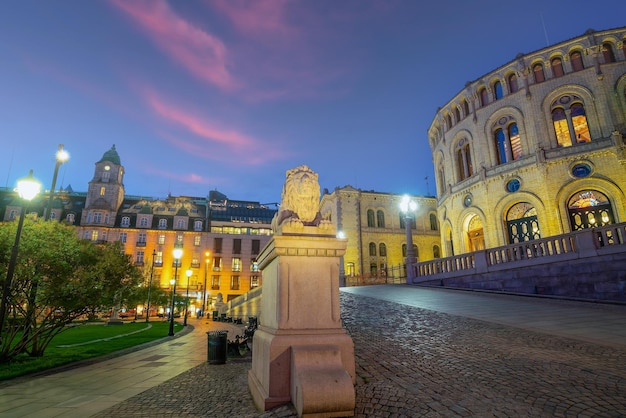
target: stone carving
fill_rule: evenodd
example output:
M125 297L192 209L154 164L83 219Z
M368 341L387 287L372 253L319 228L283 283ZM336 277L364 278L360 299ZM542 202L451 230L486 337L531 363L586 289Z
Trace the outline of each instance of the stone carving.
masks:
M319 211L320 189L318 181L318 174L305 165L286 171L286 179L283 188L280 207L272 222L272 227L275 233L288 229L291 232L299 232L303 231L305 226L312 226L327 229L331 228L330 221L323 219Z

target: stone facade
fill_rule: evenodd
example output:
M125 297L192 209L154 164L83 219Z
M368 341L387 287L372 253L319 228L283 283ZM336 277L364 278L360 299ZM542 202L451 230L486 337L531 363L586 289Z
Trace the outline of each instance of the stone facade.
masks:
M343 258L343 271L346 276L373 276L377 278L394 277L405 277L404 266L406 259L406 237L404 216L400 211L399 204L403 196L393 194L371 191L365 191L349 186L345 186L323 194L320 207L322 218L330 220L338 232L348 239L346 252ZM431 260L440 257L440 239L439 228L436 216L436 198L421 196L411 197L418 204L414 216L413 243L416 248L416 254L419 261Z
M583 35L528 54L520 54L513 60L472 82L439 109L428 131L437 182L437 210L442 232L442 253L444 257L625 221L626 217L626 150L624 139L626 130L626 27L596 32L589 31Z

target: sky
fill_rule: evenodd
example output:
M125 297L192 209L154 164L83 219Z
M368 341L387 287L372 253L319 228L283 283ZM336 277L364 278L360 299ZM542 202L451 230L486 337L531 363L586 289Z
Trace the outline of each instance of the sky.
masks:
M437 111L470 82L514 59L518 53L528 53L583 34L589 28L600 30L626 26L626 2L610 0L595 4L587 1L503 0L170 0L4 0L0 7L0 187L12 187L32 169L46 190L51 188L57 146L63 143L71 158L59 170L57 188L71 186L74 191L86 191L96 163L114 144L125 169L125 193L163 199L167 196L204 196L215 189L232 199L268 203L279 202L286 171L305 164L318 173L321 190L347 186L394 194L434 195L436 190L427 130Z

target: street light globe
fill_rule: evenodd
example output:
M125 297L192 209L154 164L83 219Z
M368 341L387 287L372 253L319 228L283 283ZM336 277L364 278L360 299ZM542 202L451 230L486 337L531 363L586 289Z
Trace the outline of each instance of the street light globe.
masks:
M60 146L60 147L56 154L56 160L57 162L62 164L66 162L70 159L70 156L68 152Z
M170 279L170 284L173 285L177 282L176 281L175 279Z
M412 200L411 199L408 195L404 195L400 203L400 208L402 212L407 213L410 211L415 211L417 207L417 203Z
M187 269L189 270L186 270L186 274L188 278L192 275L193 271L191 269Z
M182 257L183 251L182 249L178 248L177 248L173 250L173 254L175 259L178 260Z
M33 177L33 172L31 169L28 176L17 181L17 191L19 196L23 199L29 201L33 199L40 192L41 188L41 183Z

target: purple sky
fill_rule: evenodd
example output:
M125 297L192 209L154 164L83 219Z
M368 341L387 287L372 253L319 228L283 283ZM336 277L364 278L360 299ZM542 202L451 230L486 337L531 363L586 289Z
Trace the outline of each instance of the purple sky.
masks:
M599 30L625 26L626 7L623 0L554 2L542 0L515 1L419 0L196 0L176 1L154 0L6 0L0 7L0 184L11 188L31 168L47 190L51 186L56 148L62 142L72 157L60 170L57 187L71 185L75 191L86 191L95 163L115 143L125 169L126 193L163 198L170 194L204 196L214 188L234 199L279 202L285 171L305 163L319 174L321 188L350 185L366 190L397 193L435 194L433 169L426 131L437 110L470 82L513 59L520 52L530 52L582 34L589 28Z

